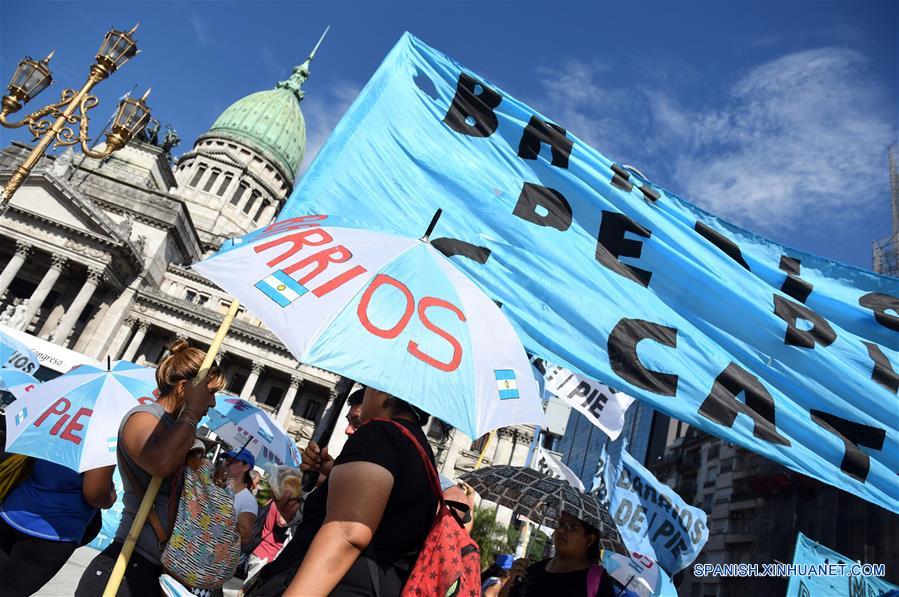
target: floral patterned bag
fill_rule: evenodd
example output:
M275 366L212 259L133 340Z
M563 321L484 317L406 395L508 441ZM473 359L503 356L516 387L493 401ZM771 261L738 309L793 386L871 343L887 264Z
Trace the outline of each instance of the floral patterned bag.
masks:
M232 577L238 565L240 556L240 539L237 527L237 517L234 507L234 494L230 487L220 487L213 482L214 469L213 464L204 458L189 458L184 469L183 488L173 529L162 555L161 562L170 575L191 589L217 589Z

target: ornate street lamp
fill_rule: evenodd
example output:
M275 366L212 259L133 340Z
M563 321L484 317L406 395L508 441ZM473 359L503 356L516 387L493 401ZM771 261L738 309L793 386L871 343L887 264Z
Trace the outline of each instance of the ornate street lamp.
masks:
M27 56L19 64L8 86L9 94L3 97L0 112L0 124L8 128L27 126L38 143L25 160L16 170L3 189L0 198L0 215L5 210L11 198L52 143L55 148L80 143L83 152L91 158L102 159L125 146L132 137L141 131L150 118L150 109L145 102L149 89L140 100L126 98L120 102L111 130L106 132L106 147L100 152L89 150L88 111L98 105L99 100L89 93L94 86L108 77L138 53L133 35L139 25L135 25L129 32L111 30L107 32L96 56L96 63L91 66L88 79L79 91L63 89L60 101L33 112L17 122L10 122L6 117L16 112L52 83L49 65L53 52L40 62ZM70 125L80 125L77 133Z

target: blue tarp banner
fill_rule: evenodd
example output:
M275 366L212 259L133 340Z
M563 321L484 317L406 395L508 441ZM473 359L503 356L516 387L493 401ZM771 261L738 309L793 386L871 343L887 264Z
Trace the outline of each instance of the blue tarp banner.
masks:
M899 281L794 250L728 224L603 156L563 127L407 33L398 42L344 116L282 210L278 220L316 213L339 215L364 227L419 237L438 207L444 211L430 240L499 303L531 353L601 381L687 423L899 513L899 402ZM339 274L346 256L327 247L308 266L323 281Z
M859 563L808 538L800 532L797 537L793 560L797 574L790 575L785 597L812 597L825 594L829 597L876 597L899 589L898 587L866 572L863 565L870 565L875 563ZM883 576L883 572L871 570Z
M672 489L661 482L626 451L622 442L614 442L603 447L600 464L594 486L600 500L606 504L628 549L655 560L668 574L672 576L693 562L708 540L709 536L706 513L700 509L689 505Z

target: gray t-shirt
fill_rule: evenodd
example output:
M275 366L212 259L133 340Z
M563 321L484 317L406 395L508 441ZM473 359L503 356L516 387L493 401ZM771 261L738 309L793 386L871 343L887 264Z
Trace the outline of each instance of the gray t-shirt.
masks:
M144 490L149 485L152 475L140 468L124 450L121 439L123 428L130 417L137 412L147 412L160 419L166 428L175 425L175 418L165 412L162 406L156 403L152 403L136 407L129 411L122 420L118 432L117 460L123 484L124 492L123 498L124 510L115 537L115 541L125 541L141 501ZM156 564L160 563L161 553L156 535L149 521L144 524L135 547L136 552ZM154 502L154 509L164 529L168 530L170 524L168 519L169 497L171 490L171 478L164 479ZM130 477L123 471L127 467L142 487L137 489L131 484Z
M242 490L235 495L234 500L235 511L238 516L245 512L258 516L258 505L255 497L247 487Z

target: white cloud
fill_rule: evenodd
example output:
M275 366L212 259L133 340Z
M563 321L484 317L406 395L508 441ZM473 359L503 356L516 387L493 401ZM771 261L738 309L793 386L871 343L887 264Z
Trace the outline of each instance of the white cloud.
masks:
M848 49L824 48L791 54L751 70L732 87L728 107L691 116L696 149L675 159L674 179L689 197L694 197L714 212L750 224L760 224L771 230L798 229L801 215L827 213L844 220L859 219L867 215L875 204L868 198L884 188L885 151L893 132L882 106L882 91L865 76L865 57Z
M304 174L331 132L362 89L355 83L344 80L315 83L311 81L303 87L306 94L301 106L305 119L307 130L307 140L304 160L300 168L300 176Z
M202 44L211 44L213 40L208 24L196 11L191 11L190 22L195 34L196 40Z
M868 217L876 204L869 197L884 192L886 148L895 135L884 87L869 75L864 55L846 48L825 47L789 54L738 74L730 86L708 90L704 97L723 99L712 105L687 107L671 90L675 88L649 80L644 88L616 89L602 66L571 62L551 72L544 71L544 94L532 104L612 159L633 163L653 179L690 200L736 224L768 232L782 232L799 229L804 218L818 217L823 211L847 222Z

